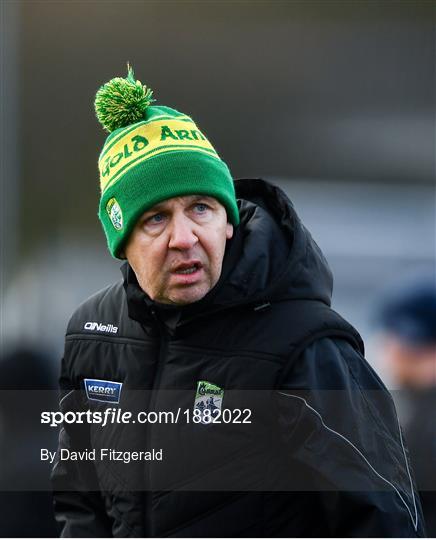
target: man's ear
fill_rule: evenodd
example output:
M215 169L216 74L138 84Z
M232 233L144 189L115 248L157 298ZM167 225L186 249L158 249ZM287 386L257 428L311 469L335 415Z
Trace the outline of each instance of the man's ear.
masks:
M233 226L231 223L227 223L226 228L226 239L228 240L232 238L234 230Z

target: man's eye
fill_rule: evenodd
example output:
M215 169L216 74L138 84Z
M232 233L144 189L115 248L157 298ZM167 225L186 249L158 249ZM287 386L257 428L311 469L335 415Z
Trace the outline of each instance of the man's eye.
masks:
M207 211L210 207L204 203L196 203L195 206L195 210L200 213L203 213Z
M152 224L150 225L162 223L161 222L164 220L164 215L159 213L149 217L146 221L147 224Z

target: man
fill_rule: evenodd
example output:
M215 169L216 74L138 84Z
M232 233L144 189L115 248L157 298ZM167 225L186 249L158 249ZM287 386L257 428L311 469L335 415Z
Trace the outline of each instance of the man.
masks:
M436 285L433 276L414 281L402 283L386 295L378 309L377 319L383 334L380 350L382 358L396 383L401 390L396 393L400 413L410 451L428 534L431 538L436 536L436 424L434 412L436 408Z
M112 255L127 261L122 268L124 280L96 294L78 309L69 323L61 378L62 412L104 411L114 404L138 421L142 413L175 413L176 422L157 421L105 425L65 423L53 475L57 516L68 536L422 536L422 519L392 399L363 357L363 344L357 332L330 308L332 277L326 261L282 191L262 180L233 181L229 170L191 118L165 106L152 106L152 92L135 79L130 68L127 79L115 78L100 89L96 98L97 116L110 133L99 159L102 192L99 213ZM97 452L96 459L62 460L62 452ZM110 456L125 456L127 463L105 457L110 450L117 450Z

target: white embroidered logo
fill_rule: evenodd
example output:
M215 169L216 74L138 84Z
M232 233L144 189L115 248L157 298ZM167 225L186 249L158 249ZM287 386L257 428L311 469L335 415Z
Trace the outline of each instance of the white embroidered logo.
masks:
M102 332L114 333L114 334L118 332L118 327L115 326L109 323L110 324L105 324L94 322L89 321L84 324L84 329L86 330Z

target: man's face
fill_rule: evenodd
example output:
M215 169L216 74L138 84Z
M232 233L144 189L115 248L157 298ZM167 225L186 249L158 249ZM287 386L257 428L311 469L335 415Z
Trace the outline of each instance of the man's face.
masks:
M124 253L138 280L140 287L155 301L167 304L188 304L202 299L220 278L226 241L233 236L233 226L227 222L226 210L216 199L206 196L192 195L171 198L160 203L145 212L139 219L128 241Z

